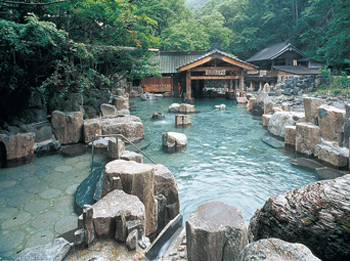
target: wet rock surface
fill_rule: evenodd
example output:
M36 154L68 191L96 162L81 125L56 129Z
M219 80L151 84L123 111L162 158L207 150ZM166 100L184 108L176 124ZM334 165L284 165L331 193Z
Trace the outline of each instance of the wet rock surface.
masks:
M268 123L268 130L273 134L280 137L284 138L285 136L285 128L286 126L295 125L300 122L304 121L305 116L303 113L297 112L277 112L273 114Z
M191 213L186 222L187 257L189 261L196 260L235 260L238 256L240 252L248 243L247 236L247 232L241 211L233 206L230 206L221 202L210 202L199 206L195 211Z
M53 240L53 242L46 244L48 245L39 246L31 248L28 248L24 250L14 257L14 261L59 261L64 260L64 259L67 255L67 254L71 247L69 242L66 240L62 238L58 238Z
M301 244L295 243L289 243L279 239L273 238L267 239L262 239L258 241L251 243L244 248L241 252L238 259L243 261L254 260L282 261L293 261L297 260L302 261L321 261L316 257L315 257L309 249L305 246Z
M349 235L350 229L350 213L348 207L350 203L350 174L336 179L319 181L272 197L267 200L263 207L257 210L251 220L249 226L249 236L250 242L272 237L295 243L301 243L308 247L316 256L322 260L346 260L350 258L350 239Z

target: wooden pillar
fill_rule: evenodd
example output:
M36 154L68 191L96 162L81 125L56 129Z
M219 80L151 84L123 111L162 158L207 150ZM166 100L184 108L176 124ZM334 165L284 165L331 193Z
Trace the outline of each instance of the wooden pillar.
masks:
M254 89L253 80L251 80L250 83L250 88L253 89Z
M186 72L186 94L187 98L192 98L191 89L191 73L188 69Z
M259 90L262 90L263 88L263 83L260 79L259 84Z
M240 87L239 85L240 92L243 92L244 88L244 72L242 69L240 79Z

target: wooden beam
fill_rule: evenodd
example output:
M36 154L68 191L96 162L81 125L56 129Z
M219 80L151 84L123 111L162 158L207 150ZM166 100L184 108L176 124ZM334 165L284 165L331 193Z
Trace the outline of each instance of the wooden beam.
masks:
M197 67L192 69L191 70L191 71L195 71L196 72L200 71L213 70L220 70L233 71L237 71L241 70L241 68L235 67Z
M235 65L241 68L248 70L256 70L256 67L251 66L238 61L228 57L224 56L222 56L222 60L234 65Z
M186 71L186 97L188 98L192 98L191 93L191 73L190 71Z
M239 79L242 77L240 76L190 76L191 80L214 80L231 79Z
M190 64L184 66L178 69L179 72L185 71L191 69L195 67L197 67L205 63L210 61L211 59L211 57L209 56L207 57L206 57Z

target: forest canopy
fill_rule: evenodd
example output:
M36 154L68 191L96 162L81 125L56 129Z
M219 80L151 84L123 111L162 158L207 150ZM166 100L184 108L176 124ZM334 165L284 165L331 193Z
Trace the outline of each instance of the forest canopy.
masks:
M55 96L62 97L73 92L83 93L90 89L113 88L119 85L114 80L116 75L126 75L130 80L148 75L158 75L158 69L150 64L149 59L154 53L148 51L150 47L170 51L208 50L214 43L219 44L224 51L235 55L242 59L247 59L260 49L272 44L288 40L311 57L336 69L349 73L350 51L350 1L338 0L239 0L210 0L206 1L184 0L46 0L0 0L0 56L2 63L0 70L0 103L1 119L16 111L33 90L39 91L47 102ZM135 48L121 51L121 46Z

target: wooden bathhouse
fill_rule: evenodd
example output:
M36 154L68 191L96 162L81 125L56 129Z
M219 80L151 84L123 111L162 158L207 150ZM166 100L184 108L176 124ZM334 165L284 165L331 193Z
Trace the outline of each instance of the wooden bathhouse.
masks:
M250 82L250 87L257 89L267 83L274 86L276 82L283 81L283 79L289 76L315 76L319 74L319 70L323 65L313 60L294 46L289 41L278 43L267 47L261 50L248 59L246 61L259 67L259 69L254 71L248 71L246 80Z
M158 59L158 63L163 77L148 77L141 79L140 84L143 87L145 92L171 92L183 94L188 98L205 96L211 89L223 93L235 90L243 90L244 85L244 81L248 71L255 71L259 68L257 66L237 58L218 49L215 48L209 51L175 52L161 52L154 58Z

